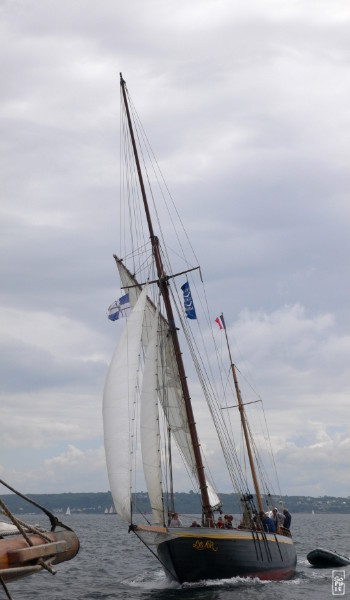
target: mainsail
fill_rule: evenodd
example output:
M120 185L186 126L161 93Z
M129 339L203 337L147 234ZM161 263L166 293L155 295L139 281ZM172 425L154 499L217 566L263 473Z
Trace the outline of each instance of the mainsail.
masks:
M169 328L167 320L159 312L158 325L158 370L159 398L164 414L180 452L184 459L192 478L198 483L195 459L183 397L173 345L169 336ZM137 284L136 280L121 261L116 259L123 287L129 291L131 307L136 304L141 293L141 288ZM153 320L156 312L156 308L151 299L147 296L142 334L142 343L146 350L150 340ZM210 504L213 510L221 505L221 501L212 483L206 474L206 482Z
M155 524L164 524L164 514L162 490L162 478L160 454L160 435L159 426L158 393L157 358L158 350L157 346L158 330L158 309L154 316L153 324L150 339L147 350L145 364L141 395L140 429L141 433L141 448L144 474Z

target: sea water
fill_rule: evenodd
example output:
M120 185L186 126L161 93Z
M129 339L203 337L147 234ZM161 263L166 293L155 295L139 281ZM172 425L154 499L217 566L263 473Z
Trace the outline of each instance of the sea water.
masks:
M86 515L74 514L63 519L79 536L81 547L79 553L72 561L55 566L57 572L54 576L45 572L8 585L14 600L112 600L116 599L139 600L278 600L320 600L332 598L332 569L317 569L308 563L306 556L312 549L321 546L350 556L350 515L292 514L292 532L298 556L296 575L292 580L280 582L252 580L237 577L215 582L204 581L196 584L181 585L168 581L158 561L144 546L133 533L128 533L127 525L116 515ZM350 566L340 568L345 571L345 598L350 598ZM43 523L42 519L37 517L26 518L32 522ZM0 586L0 598L5 597Z

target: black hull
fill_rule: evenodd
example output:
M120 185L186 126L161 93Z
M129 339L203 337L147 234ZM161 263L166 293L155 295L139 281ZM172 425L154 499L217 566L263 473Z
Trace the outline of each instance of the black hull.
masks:
M203 580L230 579L237 576L243 577L258 578L262 580L284 580L289 579L294 575L297 561L295 548L292 539L280 535L270 534L263 535L255 532L235 530L229 531L216 531L203 529L198 534L190 530L184 531L161 543L157 547L158 556L168 574L180 583L189 582L195 582Z

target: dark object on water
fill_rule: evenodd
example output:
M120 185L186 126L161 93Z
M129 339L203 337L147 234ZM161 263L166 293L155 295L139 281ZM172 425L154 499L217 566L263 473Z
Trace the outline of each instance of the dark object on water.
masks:
M350 558L339 554L335 551L331 551L323 548L317 548L309 553L307 556L307 560L314 566L323 568L350 565Z

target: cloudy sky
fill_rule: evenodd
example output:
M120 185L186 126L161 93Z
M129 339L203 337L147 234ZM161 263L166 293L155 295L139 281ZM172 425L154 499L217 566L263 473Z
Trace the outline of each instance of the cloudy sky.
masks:
M104 458L101 407L105 374L119 331L106 317L106 308L118 296L119 282L112 255L118 251L119 145L119 74L121 70L196 250L209 290L214 318L223 309L238 359L254 376L254 383L263 397L282 488L286 494L350 496L350 430L349 407L350 355L349 312L350 5L346 0L205 0L129 0L74 0L1 0L1 14L1 291L0 336L1 348L0 477L25 492L101 491L109 489ZM228 491L227 480L219 473L218 490Z

